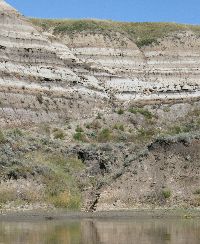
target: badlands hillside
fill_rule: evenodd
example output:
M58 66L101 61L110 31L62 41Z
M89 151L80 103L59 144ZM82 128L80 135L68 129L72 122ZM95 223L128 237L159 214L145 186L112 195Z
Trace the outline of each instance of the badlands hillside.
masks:
M62 208L91 211L145 208L187 208L200 207L200 26L183 25L172 23L127 23L93 20L61 20L27 19L4 1L0 0L0 205L2 211L21 209L25 210L43 208Z

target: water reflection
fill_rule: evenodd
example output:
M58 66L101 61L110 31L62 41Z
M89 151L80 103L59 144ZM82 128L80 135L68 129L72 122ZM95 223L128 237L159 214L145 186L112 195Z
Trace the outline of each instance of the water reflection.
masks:
M58 244L62 243L69 244L200 244L200 220L161 220L145 219L141 220L137 219L121 220L116 220L97 220L63 221L30 222L4 222L0 223L0 244Z

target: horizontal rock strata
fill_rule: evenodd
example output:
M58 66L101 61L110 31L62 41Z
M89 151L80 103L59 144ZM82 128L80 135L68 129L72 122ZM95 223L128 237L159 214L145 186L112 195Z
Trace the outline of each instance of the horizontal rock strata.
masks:
M67 47L61 43L55 38L51 36L44 35L37 31L28 20L27 20L8 4L1 0L0 3L0 92L0 101L1 105L0 112L0 120L2 125L34 122L57 121L62 118L74 117L78 118L93 112L95 112L95 104L100 107L108 97L99 89L97 79L91 79L89 75L87 82L69 67L74 61L79 68L79 61ZM95 89L90 89L94 82Z
M159 42L148 46L140 47L129 37L113 30L106 37L103 33L73 32L70 36L68 32L59 33L54 30L55 26L43 31L34 25L4 1L0 0L0 117L1 125L37 122L53 122L69 118L81 118L94 115L101 111L106 112L113 106L113 102L127 103L142 101L147 102L152 100L160 102L179 99L199 99L200 91L199 49L200 39L193 31L180 31L159 39Z
M198 34L192 30L182 30L172 32L154 42L150 45L138 46L136 42L127 35L119 33L114 27L110 33L93 30L93 24L101 29L101 25L110 26L107 22L103 23L100 21L88 21L85 25L88 30L78 30L79 26L85 22L74 22L74 26L77 26L77 31L70 32L71 22L63 20L55 22L46 20L45 23L50 25L48 31L56 35L63 41L78 58L90 62L95 62L102 66L113 75L98 76L107 91L114 94L117 99L122 100L159 100L193 98L199 98L199 87L200 71L199 67L200 53L199 54L200 39ZM33 20L37 25L40 21ZM91 29L87 27L87 25L91 25ZM114 25L111 21L110 25ZM132 31L135 31L133 27ZM66 31L63 30L65 27Z

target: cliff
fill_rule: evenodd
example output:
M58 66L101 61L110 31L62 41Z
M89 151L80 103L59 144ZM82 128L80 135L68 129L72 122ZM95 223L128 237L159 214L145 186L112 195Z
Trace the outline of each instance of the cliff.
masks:
M92 62L96 62L112 72L113 75L108 80L106 76L101 78L104 86L111 92L113 92L116 98L121 100L162 100L184 98L189 97L191 98L199 96L199 66L200 26L183 25L170 23L124 23L108 21L88 20L45 20L31 19L33 23L41 27L43 31L51 33L63 41L78 58Z
M98 87L98 82L91 74L86 78L82 77L69 66L75 61L75 67L79 67L84 69L84 64L80 63L71 51L54 37L44 35L36 30L31 23L14 9L2 0L0 2L0 29L1 33L0 40L0 54L1 66L0 68L1 76L0 80L1 84L0 92L1 110L1 125L11 124L15 125L25 123L35 123L47 121L49 122L56 121L70 117L85 116L89 108L90 113L95 109L94 104L97 104L97 107L104 103L103 98L107 96L101 92L101 88ZM94 86L96 89L90 89L90 86ZM87 102L87 108L83 105Z
M200 30L199 26L192 26L162 23L120 23L108 21L82 20L28 20L5 2L0 0L1 34L0 40L1 78L1 91L0 95L1 107L1 124L5 126L9 124L25 124L43 122L54 122L71 118L80 118L93 116L101 112L105 113L113 107L113 103L118 104L129 104L141 101L145 103L149 101L166 102L173 100L199 99L199 51L200 40L199 36Z
M71 209L89 211L149 208L200 207L199 175L200 143L200 27L170 23L127 23L93 20L55 20L27 19L4 1L0 0L0 203L0 207L3 211L57 207Z

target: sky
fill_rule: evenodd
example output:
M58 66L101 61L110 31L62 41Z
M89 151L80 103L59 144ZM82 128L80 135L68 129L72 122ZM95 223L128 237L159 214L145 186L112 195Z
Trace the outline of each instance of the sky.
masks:
M181 23L200 24L200 0L5 0L26 16L32 17L47 18L90 18L135 22L174 22Z

